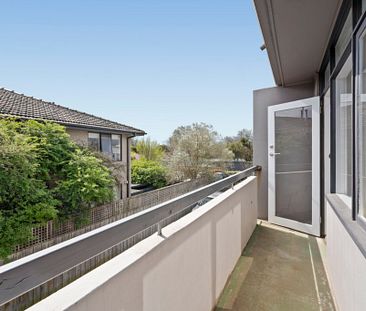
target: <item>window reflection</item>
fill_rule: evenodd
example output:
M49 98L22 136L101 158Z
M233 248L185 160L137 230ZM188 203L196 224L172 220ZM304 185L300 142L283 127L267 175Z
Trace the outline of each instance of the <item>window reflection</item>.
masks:
M352 66L351 55L350 55L337 77L336 80L336 153L336 192L340 194L344 194L350 197L352 196Z
M335 48L335 59L336 63L338 62L350 41L352 33L352 10L350 10L344 25L337 41Z
M114 135L113 133L112 138L112 159L115 161L121 161L121 136L119 135Z
M359 62L358 73L356 82L357 90L357 127L358 155L358 181L359 189L358 193L359 205L359 212L362 216L366 217L366 143L364 143L366 138L366 58L366 39L365 37L366 33L365 31L359 40Z

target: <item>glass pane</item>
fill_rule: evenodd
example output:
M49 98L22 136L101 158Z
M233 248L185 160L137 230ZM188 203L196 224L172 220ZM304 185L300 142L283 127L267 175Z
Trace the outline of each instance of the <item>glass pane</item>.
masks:
M366 138L366 37L365 39L366 32L364 32L360 39L359 44L359 63L357 79L357 111L358 121L357 128L358 150L358 165L359 199L359 212L362 216L366 217L366 142L365 144Z
M366 0L362 0L362 13L365 12L366 8Z
M88 146L92 149L96 151L99 151L100 149L100 138L98 133L88 133Z
M340 194L344 194L351 197L352 193L352 66L351 55L347 60L336 79L336 192Z
M335 59L336 63L338 62L343 53L347 46L350 41L352 33L352 10L350 10L350 11L338 39L335 48Z
M112 135L112 159L116 161L121 161L121 136L119 135Z
M325 70L324 75L324 90L328 88L330 84L330 64L328 61L328 64Z
M111 139L111 135L107 134L101 134L101 150L103 153L104 154L111 158L112 158L112 148Z
M311 224L312 220L312 110L310 105L305 107L297 108L275 112L275 153L280 153L275 155L276 185L276 216L285 218L305 223Z

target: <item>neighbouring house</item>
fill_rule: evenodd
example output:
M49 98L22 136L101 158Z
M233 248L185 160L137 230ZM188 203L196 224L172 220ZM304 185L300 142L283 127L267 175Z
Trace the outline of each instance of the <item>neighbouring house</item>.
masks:
M144 131L136 128L105 119L86 113L58 105L57 104L21 94L2 88L0 90L0 116L6 116L15 117L21 119L31 119L43 121L51 121L59 124L65 126L66 131L75 142L80 145L89 147L104 154L110 161L109 166L113 169L114 173L118 180L116 183L116 198L124 198L130 196L131 192L130 155L130 139L136 136L146 135Z

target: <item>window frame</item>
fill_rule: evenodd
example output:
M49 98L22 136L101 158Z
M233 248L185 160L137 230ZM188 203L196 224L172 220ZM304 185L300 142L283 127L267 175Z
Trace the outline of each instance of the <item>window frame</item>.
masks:
M112 157L113 161L119 162L122 161L122 135L118 134L116 134L112 133L111 135L112 151ZM113 136L118 136L119 138L119 147L120 145L119 151L119 155L120 159L118 160L114 160L113 157Z
M362 0L344 0L342 3L321 64L319 72L319 77L318 92L322 104L324 101L324 96L330 88L330 129L331 133L330 142L330 187L331 193L336 193L336 125L336 106L335 108L336 96L335 79L342 68L349 55L352 53L352 117L351 121L352 125L352 183L353 188L352 195L352 204L351 208L352 216L352 220L359 222L366 230L366 218L364 219L359 215L358 188L358 159L357 125L356 86L356 76L358 73L358 64L357 64L359 52L358 47L358 37L366 27L366 10L362 13ZM352 10L352 34L343 53L339 58L336 64L335 51L335 47L337 43L344 26L350 10ZM329 84L326 80L325 72L329 63L330 71ZM322 170L325 168L322 162ZM320 172L324 177L324 171Z
M89 134L97 134L99 137L99 141L98 150L96 151L103 153L102 148L102 135L109 136L111 141L111 153L112 157L111 158L113 162L121 162L123 159L122 152L123 150L122 145L123 135L119 133L110 133L102 132L88 131L88 140L89 138ZM113 152L112 139L112 135L116 135L119 136L120 140L120 160L114 160L113 157ZM89 142L88 145L89 147Z
M100 152L101 148L101 137L100 133L96 132L88 132L88 144L88 148L91 148L91 146L89 142L90 137L89 136L91 134L99 135L97 136L99 137L94 139L98 139L98 144L97 151Z
M355 201L352 212L352 219L357 221L357 223L366 231L366 217L360 215L359 195L360 191L359 179L360 173L359 164L360 160L359 158L358 127L359 123L358 114L358 100L356 96L356 92L358 92L356 82L358 82L357 77L359 73L360 46L359 41L363 33L366 32L366 10L355 28L353 36L353 46L355 51L354 64L354 91L355 93L353 105L354 118L353 120L355 129L353 134L354 142L354 171L355 175L354 182L354 201Z

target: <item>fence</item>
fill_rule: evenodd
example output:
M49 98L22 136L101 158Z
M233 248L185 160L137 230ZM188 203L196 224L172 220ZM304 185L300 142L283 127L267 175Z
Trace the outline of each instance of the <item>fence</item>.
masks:
M125 217L174 198L208 184L210 182L205 179L198 179L196 180L184 182L159 189L137 195L130 198L126 198L112 203L92 208L86 217L85 221L85 225L80 225L72 219L60 222L56 221L50 221L44 225L32 229L33 237L31 240L24 244L16 246L14 253L10 256L10 260L15 260L46 248L74 237Z

